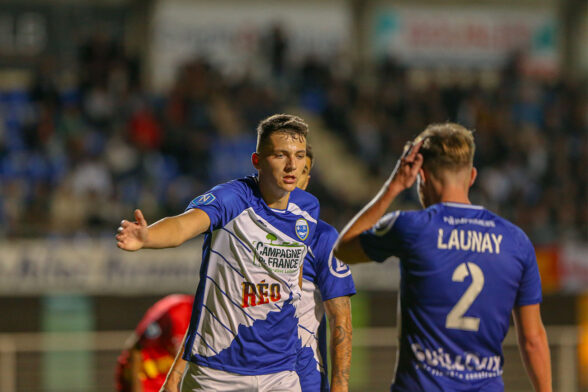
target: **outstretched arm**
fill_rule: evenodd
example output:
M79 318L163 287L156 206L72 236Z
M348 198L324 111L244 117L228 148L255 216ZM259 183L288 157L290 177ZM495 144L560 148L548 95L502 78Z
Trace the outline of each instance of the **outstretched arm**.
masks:
M210 220L207 214L203 211L199 209L192 209L176 216L164 218L148 226L141 211L138 209L134 212L135 218L135 222L123 220L116 236L117 246L123 250L132 251L138 250L144 248L160 248L175 247L180 245L187 240L192 238L206 231L210 226Z
M342 296L325 301L324 304L330 327L330 340L329 347L330 351L332 368L331 373L331 392L344 392L348 391L348 383L351 363L352 341L351 310L350 296Z
M363 208L348 224L341 232L335 246L334 253L337 258L348 264L360 263L370 261L370 259L364 252L359 240L359 235L363 232L373 227L386 212L390 205L398 195L404 190L411 187L415 182L423 161L423 156L418 151L423 142L413 145L409 142L406 146L403 154L391 175L374 199Z
M550 353L545 329L541 317L539 304L515 307L513 313L521 355L526 369L534 388L536 392L552 392L552 383Z

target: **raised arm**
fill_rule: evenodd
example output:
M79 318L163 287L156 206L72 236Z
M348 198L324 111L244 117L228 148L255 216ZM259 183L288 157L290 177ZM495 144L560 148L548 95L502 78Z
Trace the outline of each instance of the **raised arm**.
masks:
M390 205L398 195L404 190L411 187L415 182L423 161L422 155L417 153L422 143L413 146L411 143L406 146L404 151L389 179L385 183L379 192L347 225L341 232L334 249L335 256L342 261L348 264L352 264L370 261L370 259L364 252L359 240L359 235L363 232L373 227L386 212Z
M532 384L536 392L552 392L552 383L550 353L548 343L546 332L541 317L539 304L514 307L513 314L521 355L526 369Z
M142 212L138 209L134 212L135 218L135 222L123 220L116 236L117 246L123 250L132 251L138 250L144 248L160 248L175 247L180 245L187 240L192 238L206 231L210 226L210 220L208 216L204 211L195 208L187 211L179 215L164 218L148 226L146 221L143 216Z
M331 392L344 392L348 391L348 383L351 363L352 343L351 308L350 300L349 296L342 296L325 301L324 305L330 328L330 341L329 346L332 367L331 374Z

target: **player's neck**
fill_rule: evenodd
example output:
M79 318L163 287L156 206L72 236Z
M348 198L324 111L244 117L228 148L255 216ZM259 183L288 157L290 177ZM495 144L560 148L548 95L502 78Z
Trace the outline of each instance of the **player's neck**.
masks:
M281 189L274 189L270 186L261 181L259 183L260 192L263 199L268 206L273 209L278 209L283 210L287 208L289 199L290 193Z
M277 209L282 210L287 209L289 197L290 195L288 192L284 197L277 199L268 199L264 197L263 196L264 200L268 206L269 207L273 209Z
M429 177L429 181L425 190L429 197L430 204L428 205L444 202L449 202L465 204L471 204L469 197L469 188L464 179L459 177L453 178L445 178L442 180L438 180L433 177Z
M447 202L467 204L471 204L468 193L460 189L443 189L441 193L438 196L438 203L443 202Z

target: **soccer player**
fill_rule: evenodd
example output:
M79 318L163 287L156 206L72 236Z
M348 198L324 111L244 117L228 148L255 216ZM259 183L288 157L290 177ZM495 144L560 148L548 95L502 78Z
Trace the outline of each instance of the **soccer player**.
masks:
M332 250L338 234L334 228L320 219L315 230L315 237L304 260L301 303L297 310L299 322L298 330L301 343L296 365L296 371L299 376L302 392L347 391L351 356L351 309L349 297L356 292L349 267L333 257ZM168 376L165 392L176 392L175 386L179 383L179 378L184 370L185 361L177 357L173 370ZM306 190L310 177L310 170L313 164L313 153L307 144L306 164L298 181L298 188ZM331 388L329 386L327 366L327 345L325 311L328 317L331 335L330 334L331 361L333 366Z
M540 315L541 285L533 246L521 229L482 207L470 204L469 191L476 177L476 170L473 166L474 144L472 132L457 124L431 124L407 147L395 170L376 197L356 215L341 233L334 254L347 263L362 263L370 260L381 261L392 255L400 257L401 278L400 287L400 339L396 372L391 391L504 391L502 373L504 360L501 346L509 326L509 315L513 314L522 356L535 391L551 391L551 373L550 356L546 334ZM420 200L424 211L396 211L382 217L394 199L417 180Z
M117 392L155 392L159 391L173 362L188 327L193 304L193 296L174 294L162 298L149 308L137 326L126 348L119 357L117 367L116 376Z
M193 200L183 214L165 218L148 226L140 210L135 211L135 223L123 220L116 237L118 247L127 250L174 247L200 234L205 233L200 277L183 357L188 363L182 381L182 391L239 391L250 390L299 391L300 385L295 369L298 340L296 310L301 297L301 269L318 220L319 205L315 197L296 187L304 166L308 127L300 117L288 115L274 115L259 123L256 152L252 156L252 163L259 174L219 185Z
M333 255L332 249L338 236L336 229L319 219L314 238L304 262L302 289L302 301L298 308L299 322L299 335L302 347L299 353L296 368L303 392L324 392L329 391L327 364L325 311L329 321L330 335L329 347L331 354L331 391L348 391L348 382L351 359L351 315L350 296L356 293L349 267L336 259ZM305 167L297 185L302 189L306 189L310 178L310 172L313 162L312 150L308 147Z

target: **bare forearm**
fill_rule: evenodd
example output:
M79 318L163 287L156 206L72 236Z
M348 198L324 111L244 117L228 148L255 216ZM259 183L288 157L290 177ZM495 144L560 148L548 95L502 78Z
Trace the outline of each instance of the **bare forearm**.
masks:
M541 317L539 303L534 305L518 306L513 309L513 317L515 324L521 355L526 369L532 384L536 392L552 392L551 362L548 341L546 333Z
M364 207L350 222L340 233L338 244L343 245L352 239L358 236L363 232L373 227L386 212L389 207L396 197L401 193L404 188L402 188L388 180L371 202Z
M186 241L208 230L210 224L210 220L207 214L202 211L197 209L192 209L180 215L164 218L148 226L148 233L143 248L160 248L175 247L180 245Z
M155 249L160 248L175 247L181 245L186 240L182 231L182 226L176 217L166 217L148 226L148 233L147 238L143 247L146 248L151 248Z
M390 205L398 195L402 191L411 187L415 182L423 161L423 157L418 152L422 142L413 147L412 143L407 144L404 152L397 164L390 177L385 183L382 188L370 203L369 203L357 214L341 232L334 249L335 256L346 263L356 263L365 262L370 260L363 250L359 242L359 235L363 232L373 227L386 212Z
M335 392L348 391L348 384L351 364L352 344L352 333L350 304L349 297L340 297L325 302L331 333L330 339L331 371L331 391Z
M373 227L384 214L392 202L403 189L391 184L388 180L374 199L356 215L342 231L336 243L334 250L335 256L340 260L348 264L356 264L370 261L370 259L364 251L359 239L361 233Z
M531 381L536 392L552 392L551 368L550 353L545 330L543 329L541 334L535 338L529 340L519 337L519 345L524 364Z

